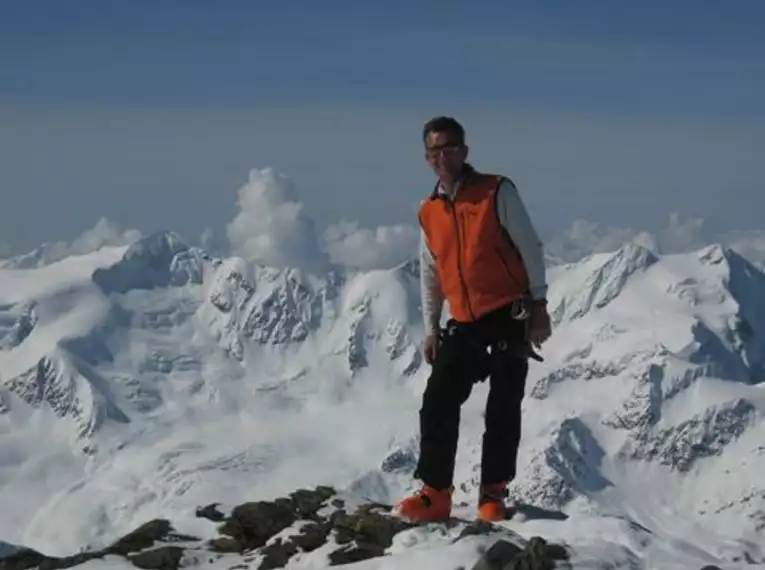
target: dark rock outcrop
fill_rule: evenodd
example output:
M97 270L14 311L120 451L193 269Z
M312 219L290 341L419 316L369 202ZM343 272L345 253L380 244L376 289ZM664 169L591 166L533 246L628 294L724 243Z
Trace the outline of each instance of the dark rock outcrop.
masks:
M368 503L351 510L332 488L320 486L313 489L300 489L287 496L268 501L255 501L236 506L228 517L220 512L215 503L196 510L197 516L217 523L220 536L207 541L177 533L168 520L158 519L147 522L104 549L61 558L49 557L32 550L22 550L0 561L0 570L13 570L70 568L91 560L111 555L121 556L140 569L178 570L187 551L190 556L202 554L211 561L224 554L242 554L242 568L269 570L285 567L295 555L310 552L327 545L336 545L326 554L330 565L342 565L385 555L397 534L415 526L390 514L390 505ZM567 558L566 550L562 546L547 544L542 538L534 537L524 547L502 539L486 552L476 566L475 570L510 569L545 570L554 568L549 562ZM502 533L515 538L522 544L522 539L499 526L480 522L451 519L444 524L448 527L464 526L454 542L469 536ZM500 566L491 565L501 558L511 561Z
M177 534L168 520L156 519L144 524L129 533L110 546L98 551L83 552L72 556L62 557L50 557L30 549L24 549L7 558L0 560L0 570L24 570L36 568L43 570L65 569L77 566L93 559L100 559L110 555L122 555L139 568L163 570L177 570L184 549L177 545L171 546L166 544L153 549L154 543L191 542L199 542L199 538Z
M473 567L472 570L554 570L558 560L568 560L568 555L564 547L556 544L551 544L539 537L533 537L524 548L506 540L498 540L487 550Z

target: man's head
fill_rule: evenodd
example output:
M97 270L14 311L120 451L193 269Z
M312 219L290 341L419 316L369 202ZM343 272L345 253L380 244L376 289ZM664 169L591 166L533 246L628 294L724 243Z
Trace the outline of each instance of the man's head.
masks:
M447 184L451 184L462 171L468 154L468 148L465 142L465 135L464 128L454 118L441 116L430 120L423 126L423 140L425 147L425 156L426 160L440 180Z

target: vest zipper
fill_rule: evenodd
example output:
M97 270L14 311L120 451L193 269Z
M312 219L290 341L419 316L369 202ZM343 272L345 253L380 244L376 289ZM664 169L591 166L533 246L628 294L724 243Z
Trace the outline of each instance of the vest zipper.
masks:
M463 296L465 298L468 310L472 320L475 320L475 316L470 302L469 291L465 282L462 267L462 261L463 249L460 231L460 224L457 217L456 210L453 202L449 201L447 203L452 215L453 220L457 237L458 253L458 271L460 282L462 286Z

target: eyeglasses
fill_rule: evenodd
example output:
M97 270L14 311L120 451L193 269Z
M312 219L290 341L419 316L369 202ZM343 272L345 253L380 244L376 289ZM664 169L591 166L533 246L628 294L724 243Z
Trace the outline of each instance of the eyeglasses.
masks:
M442 153L445 155L455 154L462 149L462 145L457 143L447 143L431 147L426 147L426 152L427 156L431 157L435 157Z

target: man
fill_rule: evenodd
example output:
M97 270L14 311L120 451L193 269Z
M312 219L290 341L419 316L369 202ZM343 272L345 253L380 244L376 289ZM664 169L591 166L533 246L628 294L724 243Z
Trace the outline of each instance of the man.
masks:
M423 482L421 490L397 503L398 515L415 522L443 520L450 516L454 466L462 405L469 398L474 382L491 378L485 413L478 512L480 519L492 522L504 518L506 486L515 476L517 451L521 433L521 403L524 395L529 355L550 337L551 331L546 305L547 288L542 246L514 184L507 177L481 173L466 162L468 151L463 127L451 117L438 117L424 125L425 158L439 179L434 190L419 209L422 310L427 333L424 345L425 360L432 366L420 411L420 454L415 476ZM443 300L449 303L451 317L442 336L440 324Z

